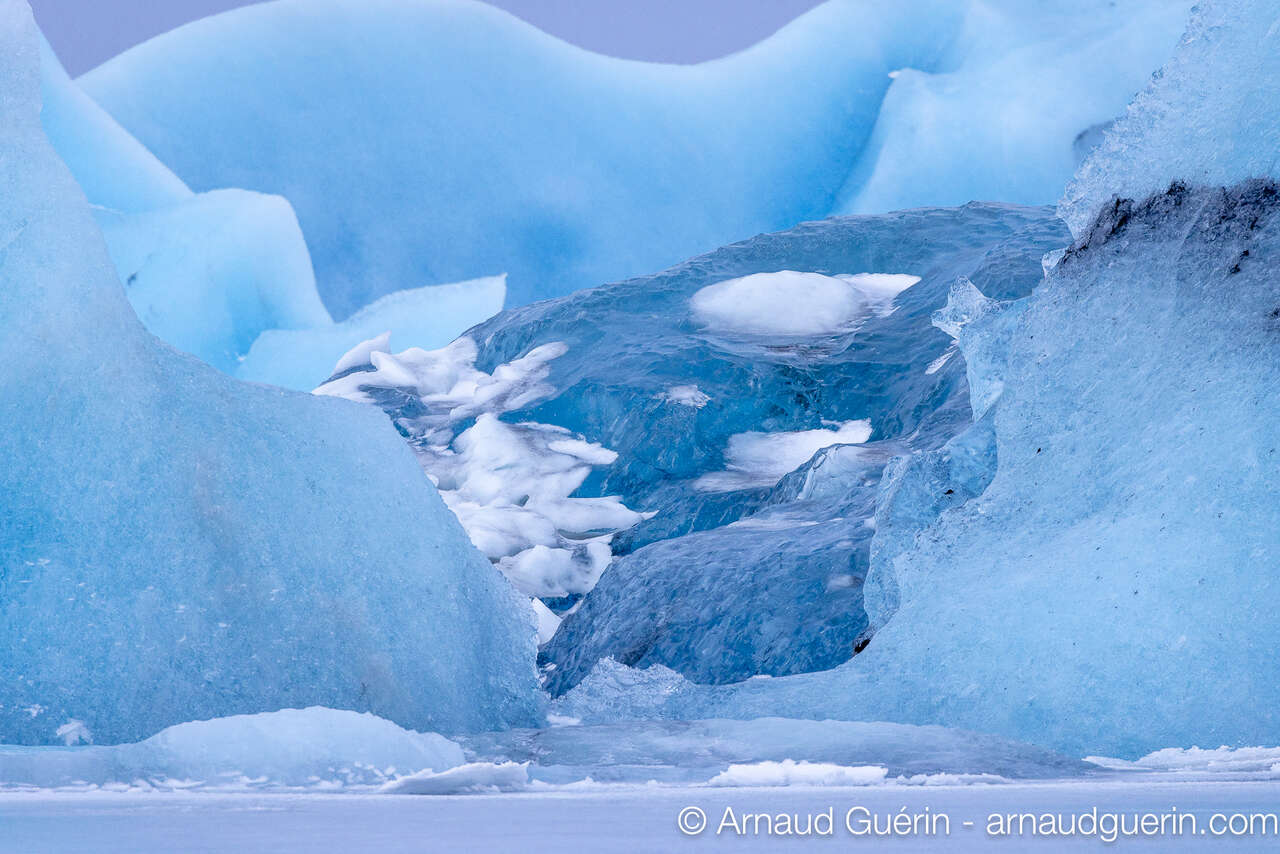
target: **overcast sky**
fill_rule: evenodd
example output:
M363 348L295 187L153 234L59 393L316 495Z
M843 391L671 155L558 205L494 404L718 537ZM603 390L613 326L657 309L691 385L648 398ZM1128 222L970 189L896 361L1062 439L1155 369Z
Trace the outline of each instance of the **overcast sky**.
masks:
M683 63L695 62L728 54L762 39L802 12L818 4L821 0L488 0L549 32L594 51L621 57ZM79 75L133 45L194 19L249 3L242 0L30 0L39 23L71 74Z

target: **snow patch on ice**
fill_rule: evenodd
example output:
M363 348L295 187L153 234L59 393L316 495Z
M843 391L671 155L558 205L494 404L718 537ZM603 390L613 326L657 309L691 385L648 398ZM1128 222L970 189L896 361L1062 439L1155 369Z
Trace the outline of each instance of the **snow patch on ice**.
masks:
M816 336L844 330L874 311L885 313L896 295L920 280L917 276L901 274L865 274L832 276L785 270L774 273L758 273L713 284L695 292L690 302L695 317L710 330L746 335L791 338Z
M670 403L691 407L697 409L703 408L710 400L710 396L701 391L696 385L682 385L672 387L659 394L658 398Z
M568 351L560 341L542 345L488 373L475 367L479 347L471 337L464 337L437 351L414 348L395 354L387 352L388 338L381 336L358 345L338 361L334 377L315 392L379 405L388 411L474 543L526 596L556 598L590 592L612 559L612 536L646 519L613 496L572 498L595 467L613 464L616 453L557 426L534 422L506 423L498 416L544 399L555 391L546 382L552 361ZM555 631L548 615L536 609L543 642Z
M695 488L705 492L725 492L776 485L781 478L806 462L822 449L839 444L859 445L868 442L873 432L870 420L860 419L842 423L828 429L768 433L753 431L731 436L728 443L725 470L704 475L695 482Z
M380 791L390 794L430 795L447 795L521 791L529 786L528 763L503 762L499 763L478 762L466 764L441 772L427 771L397 779L384 785Z
M93 744L93 737L83 720L71 719L56 729L55 736L63 740L65 745L70 746L77 744Z
M313 389L326 378L368 363L372 351L390 352L390 335L402 344L422 348L443 347L470 328L500 312L506 297L506 274L478 279L393 292L375 301L341 323L320 324L307 329L271 329L258 336L236 373L239 378L305 391Z

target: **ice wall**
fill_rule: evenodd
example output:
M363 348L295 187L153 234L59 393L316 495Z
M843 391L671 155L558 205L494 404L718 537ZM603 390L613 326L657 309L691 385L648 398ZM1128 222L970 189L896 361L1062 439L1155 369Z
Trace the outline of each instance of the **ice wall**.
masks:
M1248 178L1280 176L1280 6L1270 0L1205 0L1196 10L1174 56L1110 131L1067 188L1060 210L1077 236L1088 227L1100 206L1114 196L1136 199L1164 190L1174 180L1210 185L1228 185Z
M510 272L509 306L653 271L726 243L838 212L871 212L984 199L1039 205L1056 200L1096 128L1112 120L1168 55L1184 24L1187 0L1028 2L1021 0L909 0L897 3L831 0L757 46L724 60L683 67L614 60L568 46L489 6L457 0L280 0L198 21L133 49L80 79L87 92L196 190L238 186L284 196L294 205L312 251L322 298L339 320L389 291L488 275L496 268Z
M533 627L526 608L468 540L380 412L236 382L162 345L143 330L123 295L88 203L41 130L39 38L25 1L2 0L0 12L0 267L0 497L0 742L46 743L75 721L102 743L146 737L168 725L198 718L317 704L377 713L408 727L450 731L532 723L537 717Z
M1002 395L994 405L996 471L988 486L963 477L965 466L932 480L927 466L918 483L969 482L976 496L947 509L872 573L891 572L901 601L861 655L835 671L714 688L692 687L667 671L637 672L604 665L565 699L562 713L583 716L750 716L769 714L947 724L1018 738L1068 751L1132 757L1166 746L1273 744L1280 738L1275 652L1280 644L1280 587L1273 578L1280 542L1274 489L1280 475L1277 347L1280 301L1274 263L1280 248L1280 189L1257 180L1225 189L1175 187L1144 202L1111 204L1033 293L1012 332Z

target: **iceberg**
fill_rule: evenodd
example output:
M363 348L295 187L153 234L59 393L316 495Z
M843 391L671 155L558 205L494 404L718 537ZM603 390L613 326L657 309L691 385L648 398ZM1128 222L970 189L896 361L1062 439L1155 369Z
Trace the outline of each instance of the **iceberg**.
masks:
M261 331L331 325L333 321L317 295L310 256L291 205L281 197L227 188L196 194L112 119L70 79L45 39L40 39L42 127L93 206L118 275L138 316L151 333L229 374L234 374Z
M966 275L996 300L1026 296L1042 275L1042 256L1069 243L1069 233L1050 209L975 203L958 209L923 209L876 216L836 217L726 246L661 272L506 311L469 332L477 370L491 373L555 346L564 353L545 363L536 395L504 406L502 419L558 425L618 454L582 485L583 496L619 495L628 506L654 515L614 541L625 552L680 534L723 526L764 505L781 478L828 444L882 442L910 436L921 446L942 444L971 421L962 360L928 370L948 352L953 339L932 326L932 313L944 306L954 280ZM919 277L908 289L877 297L876 308L829 332L759 335L706 327L695 298L719 284L779 271L807 272L848 287L839 277L873 273Z
M283 198L238 190L216 190L158 209L129 213L99 208L95 213L126 294L140 320L154 336L228 374L235 376L257 338L267 330L315 327L333 323L316 292L309 254L290 206Z
M690 67L610 59L565 44L490 6L459 0L282 0L208 17L135 47L78 80L86 92L194 190L237 187L286 197L298 212L326 307L340 320L391 291L474 278L501 269L510 272L510 307L657 270L718 246L834 213L861 213L983 200L1045 205L1056 200L1099 127L1113 120L1168 56L1184 26L1191 0L1086 0L1034 3L1017 0L913 0L890 4L831 0L741 54Z
M541 701L534 669L534 627L527 608L477 551L381 414L351 404L237 382L147 335L126 299L89 205L41 129L39 38L26 3L4 0L0 12L0 180L7 189L0 210L0 338L0 497L0 742L36 745L92 737L97 744L140 740L181 721L318 705L369 712L414 729L449 732L528 725L541 719Z
M1102 208L1092 227L1052 264L1007 331L994 322L985 334L1008 337L1002 392L979 424L978 460L998 460L990 476L966 477L962 453L921 468L919 483L969 482L968 498L944 507L902 508L906 526L924 525L872 565L868 581L884 574L896 592L876 609L881 624L860 656L831 671L717 686L696 686L667 669L632 670L604 661L555 708L572 717L750 717L767 714L939 724L996 733L1068 752L1134 758L1171 745L1255 746L1280 741L1273 664L1280 633L1280 607L1271 573L1280 544L1272 494L1280 472L1277 456L1277 358L1274 344L1280 300L1269 259L1280 247L1280 188L1261 179L1226 188L1173 187L1143 201L1118 200Z
M645 517L618 525L610 544L613 561L581 599L547 603L561 616L574 607L542 653L549 689L557 695L574 686L604 656L635 666L664 664L700 682L730 682L758 674L780 675L834 667L854 655L869 625L862 601L882 468L895 455L943 446L972 420L963 359L932 367L952 349L952 339L932 324L958 276L968 276L1005 300L1025 296L1042 275L1042 257L1066 244L1070 235L1049 209L972 204L961 209L927 209L880 216L835 218L733 245L656 274L505 312L469 332L477 366L496 375L531 358L540 360L538 379L514 383L500 415L503 422L553 424L615 453L574 486L575 501L616 497ZM826 332L708 327L697 298L725 284L749 281L749 289L775 303L797 277L839 296L860 286L857 315ZM439 404L398 379L379 401L414 444L427 429L419 414ZM366 368L337 379L339 385L370 385L371 357L361 356ZM548 346L560 355L542 362Z
M1140 199L1166 189L1173 181L1223 187L1246 179L1280 175L1280 11L1274 3L1251 0L1207 0L1199 4L1173 57L1109 130L1067 188L1059 209L1077 237L1089 228L1098 210L1114 197Z
M46 39L40 35L42 123L48 138L93 203L112 210L134 212L167 207L190 199L194 194L175 174L126 131L72 81Z

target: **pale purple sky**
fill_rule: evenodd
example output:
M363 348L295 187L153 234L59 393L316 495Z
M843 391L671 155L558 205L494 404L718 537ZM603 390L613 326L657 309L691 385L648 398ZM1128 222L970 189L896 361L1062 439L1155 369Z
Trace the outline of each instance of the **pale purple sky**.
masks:
M821 0L487 0L566 40L602 53L628 58L687 63L722 56L753 44L809 8L818 5ZM78 75L135 44L194 19L249 3L244 0L30 0L40 26L72 75Z

